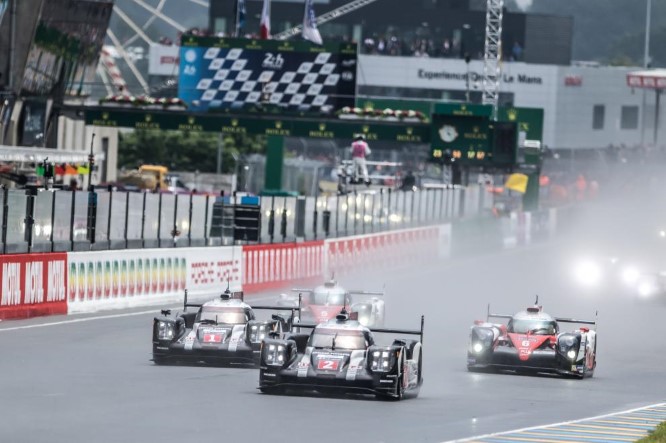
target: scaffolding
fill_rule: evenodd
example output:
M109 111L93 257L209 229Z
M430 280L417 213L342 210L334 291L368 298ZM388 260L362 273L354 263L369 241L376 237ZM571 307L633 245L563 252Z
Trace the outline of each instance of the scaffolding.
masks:
M502 50L501 46L502 34L502 23L504 0L487 0L484 57L483 95L482 100L483 104L493 105L493 120L497 120L497 113L499 102L499 93L501 77L501 62Z

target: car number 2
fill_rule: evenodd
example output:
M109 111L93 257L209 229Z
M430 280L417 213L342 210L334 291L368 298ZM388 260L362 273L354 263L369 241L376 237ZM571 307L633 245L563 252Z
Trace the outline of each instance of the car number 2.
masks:
M338 366L338 361L336 360L319 360L317 367L318 369L323 370L337 370Z

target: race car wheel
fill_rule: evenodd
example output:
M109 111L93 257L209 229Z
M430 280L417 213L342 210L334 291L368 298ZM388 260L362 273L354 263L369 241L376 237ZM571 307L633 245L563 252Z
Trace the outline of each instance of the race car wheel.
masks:
M264 386L259 388L261 393L269 395L281 395L285 394L286 391L284 387L268 386Z
M395 395L392 400L398 401L402 400L404 396L405 386L405 370L404 372L405 364L405 349L400 353L401 356L399 364L399 374L396 386Z
M163 357L153 356L152 362L153 361L155 365L165 365L168 363L167 359Z
M422 371L422 355L423 353L422 348L419 353L418 366L418 387L420 387L421 386L423 382Z

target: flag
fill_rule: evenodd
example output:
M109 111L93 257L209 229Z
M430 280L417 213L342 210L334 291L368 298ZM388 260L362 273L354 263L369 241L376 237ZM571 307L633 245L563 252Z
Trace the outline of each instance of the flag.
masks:
M323 41L317 26L313 4L313 0L305 0L305 9L304 14L302 35L304 39L308 40L319 45L323 45Z
M264 0L262 11L260 26L260 37L263 39L270 39L270 0Z
M246 11L245 0L237 0L236 3L234 12L236 22L235 23L235 36L240 37L245 24Z
M509 176L505 184L505 188L518 192L525 194L528 182L528 176L524 174L518 173L514 173Z

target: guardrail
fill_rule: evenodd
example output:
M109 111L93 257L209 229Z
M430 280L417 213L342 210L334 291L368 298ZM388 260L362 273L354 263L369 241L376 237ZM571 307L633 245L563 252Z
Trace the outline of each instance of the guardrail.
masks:
M233 239L212 235L214 204L222 198L210 195L150 193L98 190L92 193L79 191L55 190L21 190L2 188L0 192L0 215L2 222L0 237L0 250L1 254L124 249L188 247L232 245ZM261 197L260 202L262 217L259 243L277 243L365 234L430 225L476 214L481 209L479 188L451 187L404 192L385 189L325 197Z

